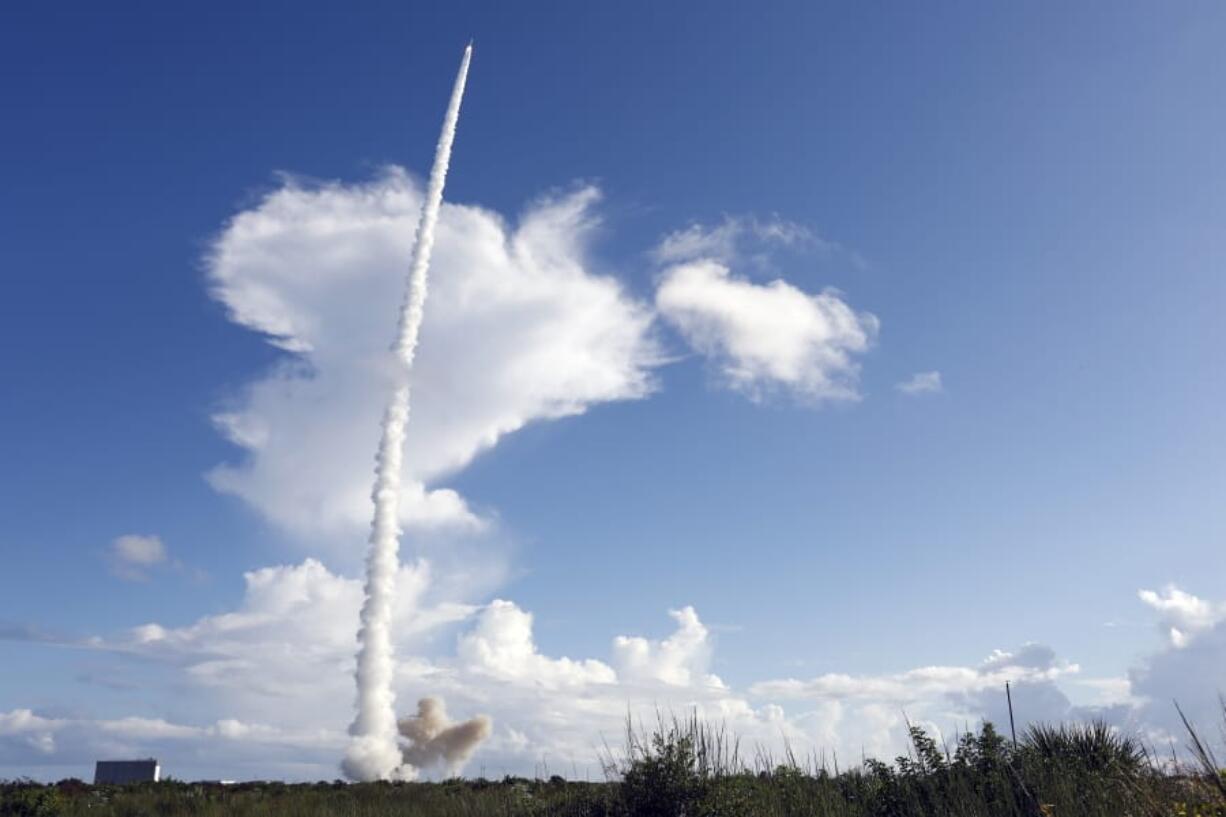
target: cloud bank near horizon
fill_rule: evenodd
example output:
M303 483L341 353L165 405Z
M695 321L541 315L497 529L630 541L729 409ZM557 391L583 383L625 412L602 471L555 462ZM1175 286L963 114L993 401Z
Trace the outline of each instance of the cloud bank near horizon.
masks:
M1127 679L1082 679L1078 666L1042 643L991 652L978 666L934 665L881 674L828 673L810 678L767 678L737 690L709 671L717 644L694 608L672 610L673 629L660 635L614 635L603 657L550 656L536 643L532 613L503 598L479 605L444 602L429 597L430 567L422 562L404 568L395 629L402 661L396 672L396 694L407 701L426 688L442 694L460 719L487 712L494 720L493 732L478 758L485 774L533 773L544 758L556 771L596 775L602 738L616 743L628 714L650 726L658 710L687 713L724 723L748 745L781 752L785 740L797 753L839 758L844 767L863 754L887 758L905 750L907 718L945 736L985 719L1006 725L1002 683L1011 681L1020 722L1098 717L1166 746L1167 739L1181 740L1172 694L1201 726L1213 725L1216 705L1195 680L1219 676L1226 658L1226 621L1220 618L1191 634L1181 647L1170 644L1140 660ZM300 564L250 571L240 605L179 628L150 622L111 639L96 638L75 644L109 667L110 677L128 679L130 687L111 696L130 702L133 693L154 701L158 683L201 702L199 718L186 723L154 708L124 717L60 713L24 708L0 712L0 772L55 777L77 772L99 754L156 753L176 775L186 768L232 776L261 776L273 770L291 779L332 779L351 706L352 628L361 599L361 584L308 559ZM1220 607L1175 587L1154 595L1196 609ZM1076 684L1104 692L1096 705L1075 705L1068 694ZM466 759L441 745L429 748L451 772ZM226 757L225 770L210 765ZM467 728L487 729L479 719Z

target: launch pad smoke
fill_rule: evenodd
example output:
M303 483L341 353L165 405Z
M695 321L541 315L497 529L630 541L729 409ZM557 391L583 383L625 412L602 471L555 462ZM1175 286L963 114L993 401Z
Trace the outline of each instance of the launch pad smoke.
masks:
M419 702L417 716L397 723L393 686L394 668L391 635L393 597L399 564L399 520L403 448L410 412L410 380L427 294L427 276L442 197L472 50L471 42L465 49L440 134L417 229L405 297L401 307L396 340L392 348L395 359L394 388L383 418L381 440L376 456L376 478L372 493L374 508L356 669L357 713L349 732L352 738L341 769L354 780L413 779L419 767L442 760L454 771L490 733L490 719L481 717L457 725L448 722L441 700L426 697ZM401 735L411 741L403 750L398 739Z

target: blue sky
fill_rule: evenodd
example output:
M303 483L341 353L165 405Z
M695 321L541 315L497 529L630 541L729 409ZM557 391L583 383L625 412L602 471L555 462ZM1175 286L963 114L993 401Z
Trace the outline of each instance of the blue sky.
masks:
M1117 679L1176 654L1164 631L1193 622L1216 644L1226 566L1222 418L1226 225L1224 9L1212 3L987 5L745 4L365 4L344 8L305 4L62 4L14 11L0 36L6 109L0 333L0 549L0 622L6 629L0 710L46 720L0 719L0 773L79 774L82 761L35 738L135 717L202 729L244 708L241 689L198 684L203 653L145 654L131 648L131 627L184 628L245 605L244 572L318 558L332 577L359 577L365 532L279 523L266 504L217 490L203 475L246 456L211 421L289 357L232 315L236 301L211 296L217 247L237 214L259 212L291 176L303 191L334 181L343 198L397 166L425 175L460 48L474 36L476 49L446 196L513 232L522 215L593 186L600 225L582 242L584 274L618 282L624 302L651 312L648 336L664 360L638 363L652 387L584 399L579 414L538 417L429 484L456 491L485 523L481 530L410 531L404 549L435 564L439 602L470 605L419 646L454 679L460 709L509 692L465 683L462 643L495 597L531 612L540 655L606 660L614 636L638 633L663 644L673 627L664 612L691 604L707 628L693 662L760 708L774 704L754 684L840 673L869 678L929 665L977 667L990 652L1037 642L1080 669L1061 678L1072 705L1095 705L1093 679ZM781 278L802 302L831 286L850 309L875 316L880 328L846 371L858 399L828 399L766 374L750 389L728 386L729 347L704 342L658 299L673 269L657 248L687 228L710 240L723 224L739 228L735 248L708 252L756 292ZM331 315L392 339L394 305L340 297ZM211 733L163 747L184 773L258 773L208 765ZM164 550L134 582L113 544L127 534L158 536ZM288 776L329 776L325 761L287 738ZM813 740L869 741L805 726L825 699L781 706ZM497 732L488 763L529 764L534 751ZM1172 583L1202 602L1146 605L1136 593ZM909 395L895 387L919 372L940 372L941 390ZM269 728L308 728L288 691ZM1226 651L1202 648L1210 677L1226 670ZM773 241L753 225L795 228L801 240ZM311 419L312 402L300 399L273 416ZM440 367L454 353L439 340Z

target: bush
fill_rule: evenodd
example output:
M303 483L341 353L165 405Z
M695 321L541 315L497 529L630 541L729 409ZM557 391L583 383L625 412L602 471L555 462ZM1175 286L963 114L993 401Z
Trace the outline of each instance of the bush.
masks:
M674 730L667 733L657 732L651 739L650 748L636 753L624 771L620 791L630 817L697 817L699 803L707 792L707 782L698 771L693 737L679 734Z
M0 796L0 816L5 817L58 817L61 813L61 801L59 792L55 788L32 785L18 785L10 789Z
M1031 725L1025 734L1024 749L1047 761L1060 763L1086 772L1114 774L1134 778L1146 768L1146 755L1139 741L1131 736L1124 736L1100 720L1085 724Z

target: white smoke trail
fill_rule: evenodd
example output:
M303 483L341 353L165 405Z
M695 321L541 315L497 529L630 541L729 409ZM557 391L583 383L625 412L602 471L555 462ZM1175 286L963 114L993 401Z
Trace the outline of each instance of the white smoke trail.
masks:
M471 42L465 49L440 134L415 239L406 295L401 307L397 337L392 349L398 362L397 384L383 419L382 436L376 458L376 478L372 493L374 511L367 564L366 598L361 613L356 673L357 691L357 714L350 728L352 739L341 768L348 777L357 780L412 778L417 770L405 763L397 743L398 731L392 686L394 668L391 637L392 598L399 565L399 506L402 456L410 404L409 375L415 355L427 288L427 276L436 226L472 50Z

